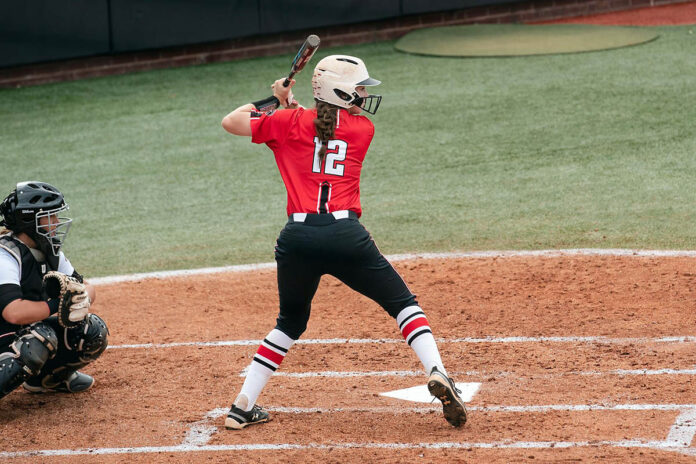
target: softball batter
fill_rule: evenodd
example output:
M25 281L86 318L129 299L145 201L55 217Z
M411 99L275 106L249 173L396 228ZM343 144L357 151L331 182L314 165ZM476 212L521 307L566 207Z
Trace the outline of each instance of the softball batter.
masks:
M268 421L270 415L256 404L257 398L294 343L305 331L310 314L311 303L322 275L329 274L381 305L396 321L402 334L422 363L428 376L428 388L433 395L442 401L445 419L456 428L466 423L466 410L453 381L447 375L425 314L400 276L379 251L370 235L358 220L362 213L359 186L362 164L374 134L374 124L360 112L376 113L382 96L368 94L366 87L381 84L378 80L371 78L362 60L353 56L333 55L321 60L315 68L312 83L316 108L304 109L292 97L291 86L283 87L281 78L272 85L274 97L237 108L223 119L222 124L225 130L235 135L251 137L253 143L265 144L272 150L287 191L288 222L279 235L275 249L280 309L276 324L260 345L249 367L246 379L226 418L226 428L237 429ZM256 110L276 98L285 109L263 113Z

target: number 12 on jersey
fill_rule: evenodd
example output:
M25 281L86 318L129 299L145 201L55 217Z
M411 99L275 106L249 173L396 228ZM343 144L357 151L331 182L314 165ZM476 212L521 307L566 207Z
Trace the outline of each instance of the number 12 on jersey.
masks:
M343 163L338 163L338 161L345 161L347 150L347 142L340 140L329 140L327 144L327 151L324 166L324 173L330 175L343 176L345 167ZM314 137L315 148L312 171L315 173L321 173L321 161L319 156L319 152L321 147L321 142L318 137Z

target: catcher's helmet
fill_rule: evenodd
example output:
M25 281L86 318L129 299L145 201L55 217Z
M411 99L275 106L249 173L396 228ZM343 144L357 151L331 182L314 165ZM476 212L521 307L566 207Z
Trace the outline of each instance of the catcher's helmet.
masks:
M1 225L16 233L25 233L36 242L40 250L47 255L58 256L73 219L58 216L62 212L68 210L62 193L55 187L46 183L34 181L20 182L13 191L0 204L0 213L3 217ZM42 222L43 217L47 220Z
M356 90L357 87L380 85L380 81L370 77L363 61L356 57L344 55L331 55L324 58L316 65L312 79L313 94L315 99L344 108L357 106L371 114L375 114L381 101L381 95L369 95L365 97L361 97Z

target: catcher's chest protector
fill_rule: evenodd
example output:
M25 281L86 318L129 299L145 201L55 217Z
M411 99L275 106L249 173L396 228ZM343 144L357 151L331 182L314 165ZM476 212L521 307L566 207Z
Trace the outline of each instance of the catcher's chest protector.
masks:
M28 300L37 301L43 300L42 285L43 276L50 270L47 262L39 262L30 251L30 249L19 240L8 235L4 235L0 237L0 246L11 253L18 261L21 273L20 282L23 298Z

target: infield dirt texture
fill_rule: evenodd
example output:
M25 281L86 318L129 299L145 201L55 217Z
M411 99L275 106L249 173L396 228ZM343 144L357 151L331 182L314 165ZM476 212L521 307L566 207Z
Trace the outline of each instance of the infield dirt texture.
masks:
M440 406L380 397L380 393L424 384L425 376L394 322L374 303L332 278L323 278L313 305L313 316L303 339L292 349L258 402L272 411L273 422L238 432L224 430L222 416L244 379L244 370L278 312L274 269L99 284L95 308L111 329L110 349L86 370L98 383L84 395L34 395L17 390L0 403L0 460L25 463L91 463L143 462L696 462L696 252L645 253L645 255L560 253L400 260L394 263L426 311L447 367L457 381L482 384L470 404L469 424L452 429L442 418ZM549 118L508 121L490 105L505 105L505 92L485 95L486 85L451 80L457 98L448 108L445 98L429 85L417 101L437 100L438 111L447 117L421 119L387 112L385 136L371 149L364 182L365 223L384 253L486 249L609 248L696 250L694 61L684 63L696 44L691 26L661 27L658 41L612 54L610 61L587 53L568 62L547 57L538 62L538 73L560 72L535 90L548 93L555 106L543 108L544 96L517 95L510 111ZM179 94L190 69L0 92L3 161L17 155L22 168L0 171L2 185L11 186L17 176L39 177L66 189L76 219L67 247L75 265L91 276L271 261L275 233L283 226L283 187L264 148L237 145L221 133L211 134L207 124L219 124L224 105L213 100L214 92L202 94L212 110L200 118L194 97ZM221 96L252 91L240 64L214 65L201 72L234 74L216 90ZM150 111L135 105L131 114L123 80L159 95ZM521 72L509 75L526 81L535 75L520 62L501 60L470 64L487 76L486 66ZM412 112L418 88L396 85L393 111ZM247 70L255 79L274 76L256 69L268 62L275 72L283 59L247 60ZM358 47L379 57L392 43ZM694 10L692 2L673 9L681 17ZM58 153L53 170L35 166ZM623 87L608 69L635 85Z

